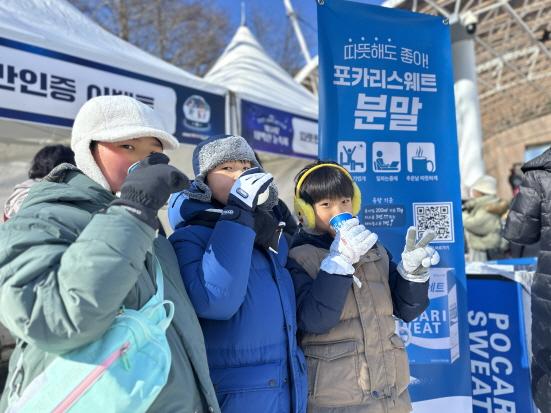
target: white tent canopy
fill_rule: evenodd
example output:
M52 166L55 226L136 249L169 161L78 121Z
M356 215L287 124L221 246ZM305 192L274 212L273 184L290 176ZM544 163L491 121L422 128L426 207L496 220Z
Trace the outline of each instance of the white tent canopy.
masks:
M239 97L274 108L316 119L318 111L318 102L316 97L296 81L280 66L269 56L246 26L240 26L223 53L205 77L209 81L226 86Z
M2 204L14 183L22 178L32 155L44 144L56 142L69 143L70 125L79 108L86 100L90 81L112 90L116 87L151 96L150 104L160 113L167 127L172 133L180 127L177 120L183 108L178 104L183 87L218 96L223 108L227 89L195 76L145 52L103 29L65 0L1 0L0 5L0 53L1 57L0 86L14 86L14 91L0 87L0 150L3 155L0 159L0 203ZM75 78L75 90L72 102L51 99L53 75ZM47 76L50 95L42 97L21 92L24 69L29 69L27 77ZM30 112L40 113L39 117L17 115L11 116L10 111L19 113ZM47 122L47 116L65 118L65 123ZM16 73L15 79L8 80L9 64ZM101 94L112 94L98 86ZM182 150L189 152L189 146L183 145ZM32 86L38 90L37 82ZM224 125L225 118L219 121ZM178 159L172 160L179 165Z

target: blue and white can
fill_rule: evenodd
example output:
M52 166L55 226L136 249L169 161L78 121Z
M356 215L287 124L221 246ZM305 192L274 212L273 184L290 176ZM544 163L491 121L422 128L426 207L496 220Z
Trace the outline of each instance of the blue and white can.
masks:
M345 212L336 215L330 219L329 223L332 228L337 232L344 223L344 222L353 218L352 214Z

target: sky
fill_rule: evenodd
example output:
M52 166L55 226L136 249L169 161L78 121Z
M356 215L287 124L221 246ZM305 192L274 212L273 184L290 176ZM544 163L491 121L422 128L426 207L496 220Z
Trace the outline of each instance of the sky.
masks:
M274 19L284 24L287 18L283 0L209 0L224 10L229 14L232 24L233 30L236 30L240 23L241 15L241 3L245 3L245 10L252 8L259 9L263 9L265 15L273 16ZM312 56L317 55L317 32L316 14L317 0L291 0L292 5L300 20L300 26L303 33ZM381 4L383 0L354 0L358 2L372 4Z

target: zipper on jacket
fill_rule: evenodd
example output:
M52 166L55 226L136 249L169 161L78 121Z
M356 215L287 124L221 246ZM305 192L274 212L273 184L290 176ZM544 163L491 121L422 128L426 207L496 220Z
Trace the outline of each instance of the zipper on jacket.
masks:
M133 316L126 312L119 317L127 318L132 320L139 324L143 330L145 336L150 343L155 345L159 349L160 353L164 353L165 349L164 344L160 342L153 336L151 334L149 330L139 318ZM123 355L123 360L122 358L123 366L128 370L131 366L129 360Z
M24 380L24 369L23 371L24 351L25 345L23 345L20 350L20 353L12 379L10 381L9 386L5 389L9 389L8 400L8 405L10 405L19 399L20 393L21 388Z
M130 347L130 343L127 342L117 349L103 361L100 365L96 366L92 372L87 376L68 394L66 398L59 403L52 413L64 413L77 401L84 395L87 391L105 372L108 368L120 358L123 357Z

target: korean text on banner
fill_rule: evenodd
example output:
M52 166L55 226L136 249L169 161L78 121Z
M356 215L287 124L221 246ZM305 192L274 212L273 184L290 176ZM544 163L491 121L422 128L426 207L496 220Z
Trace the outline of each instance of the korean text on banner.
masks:
M225 133L225 97L211 93L111 66L79 57L0 37L0 118L5 118L64 127L71 127L75 116L79 109L87 100L100 95L125 95L130 96L150 106L157 111L168 131L173 134L182 142L195 143L211 135Z
M309 158L315 158L317 154L318 142L318 126L316 120L293 114L241 99L241 115L242 135L254 149L285 155Z

